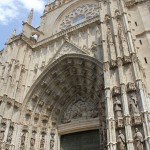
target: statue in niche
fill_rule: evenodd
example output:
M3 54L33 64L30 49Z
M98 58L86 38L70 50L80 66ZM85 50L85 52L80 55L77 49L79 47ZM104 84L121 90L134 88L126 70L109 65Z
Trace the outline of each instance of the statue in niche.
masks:
M114 107L116 118L122 117L122 107L121 102L116 96L114 102Z
M143 141L143 136L139 130L137 129L139 128L134 129L136 130L136 132L134 136L135 146L136 146L136 150L144 150L143 147L143 143L144 139Z
M136 95L132 93L130 96L130 105L129 103L130 110L132 115L137 114L139 114L139 110L137 100Z
M118 36L119 36L121 40L125 38L124 35L122 27L121 22L120 20L117 20L118 24Z
M107 26L107 40L109 44L112 44L113 42L113 40L110 26L108 24Z
M13 132L14 128L11 126L8 132L7 141L10 145L11 144Z
M21 145L20 150L25 150L25 146L26 134L24 131L21 137Z
M6 125L5 123L2 123L0 131L0 141L3 141L5 135Z
M55 133L53 131L51 134L50 147L50 149L53 150L54 148L54 141Z
M45 140L45 136L43 134L40 142L40 149L44 149Z
M30 140L30 148L33 150L34 149L35 141L35 131L34 133L33 131L32 136Z
M50 142L50 149L53 150L54 148L54 139L51 139Z
M125 136L123 135L121 130L119 130L119 134L117 140L117 144L118 150L125 150Z

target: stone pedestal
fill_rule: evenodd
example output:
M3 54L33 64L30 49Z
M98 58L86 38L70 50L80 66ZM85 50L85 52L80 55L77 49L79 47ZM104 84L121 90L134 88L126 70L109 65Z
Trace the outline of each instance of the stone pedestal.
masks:
M117 119L116 124L117 129L118 128L122 128L124 126L123 122L123 118L121 117Z
M134 114L136 115L132 116L132 124L134 125L138 125L142 123L141 117L140 114Z

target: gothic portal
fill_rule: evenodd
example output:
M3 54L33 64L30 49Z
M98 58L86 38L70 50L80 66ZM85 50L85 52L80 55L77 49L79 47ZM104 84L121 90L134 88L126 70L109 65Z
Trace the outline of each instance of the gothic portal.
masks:
M0 150L101 150L150 150L150 66L150 22L146 21L150 19L150 2L147 0L56 0L46 5L39 27L36 28L32 26L33 11L32 9L27 19L23 24L22 33L17 36L15 29L6 43L6 46L0 54L0 146Z

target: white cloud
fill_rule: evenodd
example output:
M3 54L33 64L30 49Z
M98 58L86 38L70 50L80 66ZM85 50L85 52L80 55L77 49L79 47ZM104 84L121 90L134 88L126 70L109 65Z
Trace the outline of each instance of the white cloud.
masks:
M17 17L23 13L22 9L27 9L28 11L32 9L33 8L34 10L38 12L42 12L44 8L45 3L44 0L0 0L0 24L7 24L13 19Z

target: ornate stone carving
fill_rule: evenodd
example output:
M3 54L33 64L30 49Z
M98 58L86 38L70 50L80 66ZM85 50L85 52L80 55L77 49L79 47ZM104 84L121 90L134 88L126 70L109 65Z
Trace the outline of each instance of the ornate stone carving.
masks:
M70 104L64 113L64 115L62 121L63 123L67 123L72 121L76 119L81 119L94 118L98 117L98 109L96 104L90 100L89 100L85 98L78 97L74 102Z
M121 16L120 12L117 8L115 11L114 17L117 19L119 19Z
M119 134L117 138L117 144L118 150L125 150L125 137L122 132L123 131L119 130Z
M114 88L113 86L112 94L113 96L120 95L121 94L121 90L120 87L115 86Z
M125 56L124 54L123 59L123 65L125 65L131 63L131 59L130 56Z
M141 124L142 122L142 120L140 114L134 114L134 116L132 118L132 124L137 125L137 124Z
M127 85L127 91L130 92L136 91L136 87L134 83L129 82Z
M110 17L108 14L106 14L104 19L107 25L109 24L111 18Z
M40 143L40 149L43 150L44 150L45 140L45 135L43 133Z
M143 143L144 141L142 133L140 132L138 128L136 128L136 133L134 134L134 138L135 146L136 150L144 150L143 147Z
M34 150L35 140L35 133L37 132L33 131L32 134L32 136L30 140L30 150Z
M4 120L1 124L0 133L0 141L3 141L5 134L6 126L6 122Z
M63 30L68 28L81 22L87 20L91 19L99 15L98 6L94 4L87 4L80 6L75 9L69 14L66 16L65 17L60 25L60 29Z
M14 127L11 123L8 133L7 138L7 143L11 144L13 132L14 131Z
M135 115L139 114L139 109L136 96L133 92L132 94L130 94L129 106L131 115Z
M54 145L55 139L54 140L55 134L54 132L51 132L51 136L50 145L50 149L53 150L54 149Z
M121 101L117 98L119 97L115 97L114 100L114 107L115 115L117 119L121 117L122 119L122 106Z
M66 54L72 53L76 53L75 54L77 53L79 54L83 54L86 52L84 52L75 45L71 44L67 42L60 48L62 49L58 50L58 52L56 56L54 57L53 61L54 61L60 57Z
M94 54L97 50L97 45L93 40L91 47L92 54L93 52Z
M21 143L20 150L25 150L25 144L26 136L26 132L23 132L21 138Z

